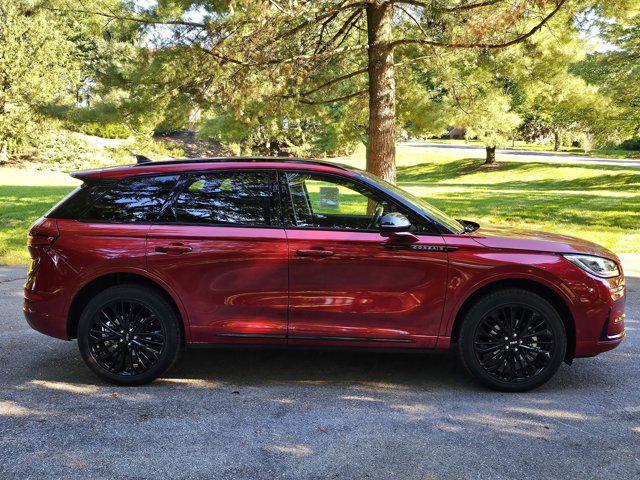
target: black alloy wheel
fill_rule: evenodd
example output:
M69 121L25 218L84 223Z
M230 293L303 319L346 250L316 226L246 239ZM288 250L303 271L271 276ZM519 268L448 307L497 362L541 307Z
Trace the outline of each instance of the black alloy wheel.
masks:
M165 335L163 326L155 314L147 305L135 300L114 300L101 307L94 316L89 335L89 348L92 356L101 367L110 372L119 375L136 375L147 371L158 362L165 345Z
M541 373L547 366L551 359L555 344L553 334L545 317L539 311L524 305L513 304L498 307L488 312L479 323L476 329L474 339L474 348L476 357L481 365L489 375L501 381L517 382L529 379Z
M551 303L536 293L520 289L505 289L493 292L479 299L466 313L460 331L459 339L460 355L463 363L473 376L483 384L497 390L508 391L525 391L538 387L550 379L560 366L565 356L567 345L566 331L562 320L558 312Z
M80 318L78 328L78 345L84 361L97 375L111 383L123 385L137 385L150 382L161 375L175 363L182 351L182 330L176 313L161 294L155 290L140 285L130 284L109 287L95 296L85 307Z

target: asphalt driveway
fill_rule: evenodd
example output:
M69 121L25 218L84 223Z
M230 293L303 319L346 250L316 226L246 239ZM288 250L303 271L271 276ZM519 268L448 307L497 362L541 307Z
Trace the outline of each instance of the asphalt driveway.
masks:
M472 384L453 354L388 354L287 351L190 350L168 377L147 387L119 388L99 382L82 363L75 343L48 338L29 329L21 315L22 268L0 267L0 478L292 478L400 478L404 479L477 478L640 478L640 403L639 276L628 278L628 338L620 348L595 358L577 360L572 367L563 366L555 378L542 388L527 394L506 394L487 391Z

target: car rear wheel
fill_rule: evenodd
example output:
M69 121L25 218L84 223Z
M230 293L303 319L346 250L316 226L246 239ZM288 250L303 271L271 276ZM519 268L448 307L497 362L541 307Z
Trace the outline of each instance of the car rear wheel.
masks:
M463 363L473 376L483 384L491 388L504 391L526 391L542 385L552 377L560 366L565 356L566 348L566 333L562 320L554 307L546 300L535 293L519 289L505 289L488 294L477 301L469 310L464 318L459 337L460 354Z
M111 383L122 385L136 385L148 383L161 375L173 365L181 353L182 333L176 314L163 297L153 290L139 285L118 285L106 289L94 297L85 307L80 318L78 328L78 343L81 354L85 362L98 376Z

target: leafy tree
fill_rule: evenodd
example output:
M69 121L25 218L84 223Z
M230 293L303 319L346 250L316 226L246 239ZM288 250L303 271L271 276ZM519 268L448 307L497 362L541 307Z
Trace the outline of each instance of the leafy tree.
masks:
M74 46L69 37L69 33L63 21L58 17L33 9L30 2L21 0L4 0L0 5L0 150L10 153L15 153L31 143L46 124L40 112L40 108L48 103L65 100L68 94L68 85L76 83L79 73L79 66L74 55Z
M242 118L256 100L261 100L268 111L292 112L292 101L320 111L325 105L344 104L346 112L358 114L368 108L368 117L360 134L367 142L367 169L390 180L395 180L395 153L397 80L404 79L399 70L415 62L428 62L438 49L460 50L465 49L492 50L509 47L529 39L545 25L569 0L533 0L514 3L498 0L449 2L413 0L320 0L311 2L271 0L260 2L240 0L232 3L210 0L162 0L148 10L133 10L127 14L114 14L107 11L96 11L103 16L137 22L146 32L171 31L171 35L160 35L157 45L168 65L180 66L181 74L175 74L176 80L185 79L180 85L191 90L193 97L206 104L222 106L236 118ZM407 114L407 122L416 124L416 116ZM401 109L402 114L410 113L410 109ZM415 91L415 85L403 90Z
M592 53L583 61L577 64L573 70L593 86L598 86L599 90L608 96L617 110L615 115L608 115L607 119L618 128L622 136L632 135L636 136L640 135L640 2L635 2L635 8L629 8L615 22L605 16L598 17L596 25L601 37L607 46L606 50Z
M487 164L494 161L495 146L505 142L508 136L515 136L514 129L523 117L528 120L524 127L534 138L551 135L555 136L555 148L558 149L561 136L567 134L579 137L587 150L592 142L605 143L616 137L619 133L610 120L618 113L607 97L602 94L597 87L588 85L571 71L572 63L584 57L586 44L579 26L567 15L558 15L549 23L550 29L541 32L533 38L510 49L476 54L459 52L449 56L444 68L441 83L448 93L451 124L466 128L471 135L476 135L487 145Z

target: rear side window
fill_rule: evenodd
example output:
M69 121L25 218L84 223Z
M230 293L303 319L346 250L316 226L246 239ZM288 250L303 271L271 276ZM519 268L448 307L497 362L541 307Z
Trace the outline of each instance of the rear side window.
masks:
M97 187L100 193L93 201L82 215L82 219L120 223L150 222L156 219L162 207L170 195L178 179L177 175L170 176L144 177L129 178L113 183L107 183Z
M275 203L276 181L275 172L235 171L222 171L198 175L190 178L184 189L178 196L171 211L166 213L174 218L165 218L165 220L186 224L239 225L270 226L278 224L278 215Z
M100 193L96 184L84 184L73 191L52 208L45 216L49 218L66 219L80 219L83 213L87 208Z
M141 177L128 178L114 182L105 182L85 184L74 192L50 212L47 216L54 218L66 218L90 221L124 223L146 222L155 221L162 207L169 197L179 177L175 175L169 176Z

